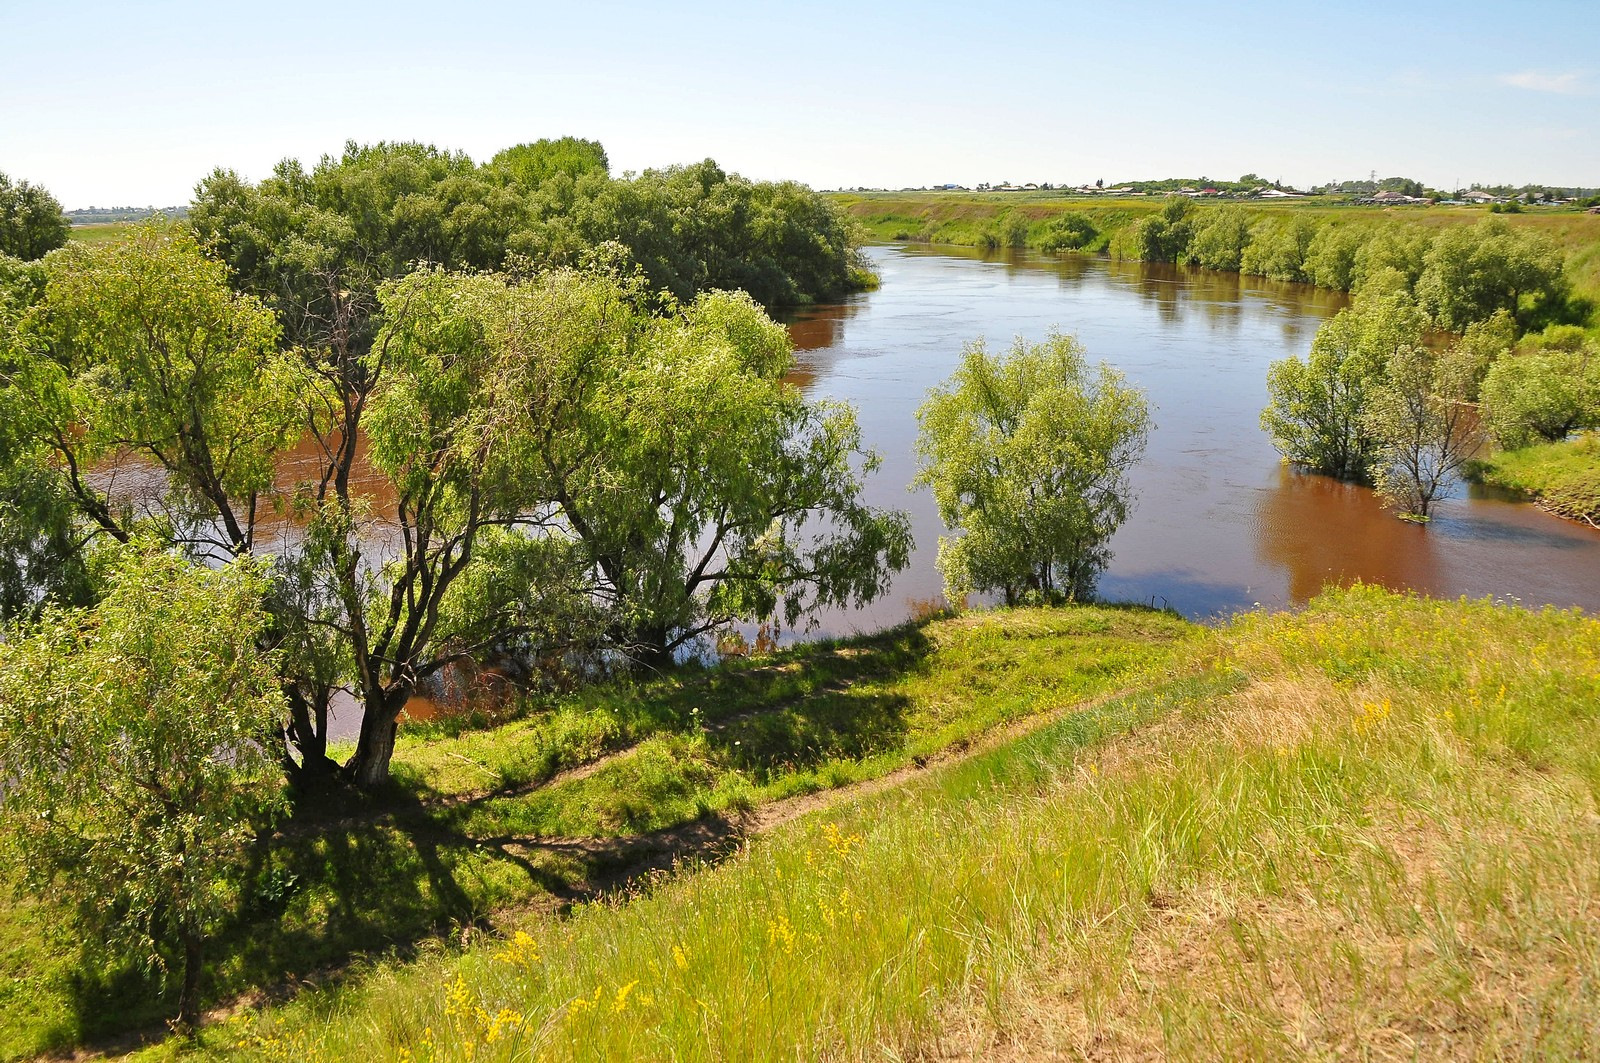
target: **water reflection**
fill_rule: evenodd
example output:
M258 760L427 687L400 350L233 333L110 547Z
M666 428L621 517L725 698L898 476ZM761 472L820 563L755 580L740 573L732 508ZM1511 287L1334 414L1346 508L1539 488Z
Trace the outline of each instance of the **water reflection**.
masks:
M800 382L812 395L855 402L867 442L884 460L865 492L871 504L908 508L918 541L913 561L883 600L859 612L836 612L821 617L821 631L835 635L900 622L941 589L934 563L941 526L929 494L906 491L914 473L915 411L929 388L952 373L965 343L984 336L993 350L1019 335L1036 341L1053 329L1076 334L1091 355L1117 366L1151 397L1157 426L1134 480L1140 503L1111 544L1116 556L1101 585L1105 597L1166 604L1201 620L1251 606L1283 607L1302 603L1328 584L1362 580L1444 596L1497 594L1537 603L1600 609L1600 535L1522 505L1464 489L1443 503L1430 528L1409 526L1382 510L1371 491L1284 468L1258 424L1269 362L1306 351L1320 323L1347 303L1343 293L1186 267L917 245L869 249L883 287L838 308L813 308L795 319Z
M1255 514L1256 552L1263 563L1284 570L1289 600L1302 605L1328 584L1346 584L1357 579L1395 589L1431 589L1443 585L1436 529L1409 524L1384 511L1369 489L1280 466L1275 486L1261 492Z

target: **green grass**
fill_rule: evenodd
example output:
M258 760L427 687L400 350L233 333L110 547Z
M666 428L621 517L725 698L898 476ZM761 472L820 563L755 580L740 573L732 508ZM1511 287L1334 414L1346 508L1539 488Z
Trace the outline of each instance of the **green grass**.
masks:
M1498 453L1474 465L1473 474L1479 480L1529 496L1544 508L1566 518L1600 526L1600 435L1591 432L1571 440Z
M1181 1058L1378 1057L1583 1057L1600 1042L1600 625L1574 612L1531 611L1484 602L1442 603L1362 587L1326 594L1300 615L1254 615L1183 649L1163 677L895 790L791 824L718 864L689 869L642 893L526 921L523 936L376 966L353 980L212 1027L198 1051L273 1059L733 1058L1089 1055Z
M135 223L125 222L104 222L98 223L72 226L69 232L69 240L93 244L111 242L123 238Z
M1200 630L1171 614L1137 608L1083 607L942 618L847 642L801 646L769 658L738 660L712 670L689 669L654 681L593 687L491 731L433 725L404 732L395 757L395 787L375 799L348 795L301 813L262 845L240 884L240 913L216 945L207 983L211 1000L224 1000L255 987L274 988L363 956L413 953L531 911L552 911L681 847L713 857L736 842L736 817L774 800L875 777L970 743L988 731L1131 683L1195 638ZM18 901L0 908L0 975L14 971L27 1004L0 1013L0 1057L15 1058L140 1027L159 1028L173 1001L126 969L79 960L63 913L44 902ZM682 836L654 837L667 828L683 828Z

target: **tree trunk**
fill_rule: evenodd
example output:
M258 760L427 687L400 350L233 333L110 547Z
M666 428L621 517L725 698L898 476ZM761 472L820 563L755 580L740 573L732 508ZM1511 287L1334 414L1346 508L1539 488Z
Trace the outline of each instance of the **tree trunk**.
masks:
M304 788L314 788L327 782L338 768L337 763L327 756L327 726L328 706L332 691L327 687L317 687L309 695L296 685L285 684L291 719L285 733L288 742L300 755L299 763L295 764L290 757L289 772L294 785Z
M180 1034L193 1036L199 1025L200 981L203 964L203 940L198 930L186 924L181 931L184 954L184 964L178 1014L175 1027Z
M395 690L374 692L367 697L356 751L343 770L347 778L359 788L369 790L387 783L396 739L399 713L410 693L409 687L403 686Z

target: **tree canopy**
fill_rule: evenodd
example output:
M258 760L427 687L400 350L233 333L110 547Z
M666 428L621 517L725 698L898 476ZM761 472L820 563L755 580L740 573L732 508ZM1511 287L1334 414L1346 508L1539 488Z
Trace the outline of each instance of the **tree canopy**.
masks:
M915 483L931 487L945 524L962 535L940 538L939 565L950 597L957 600L971 591L1000 590L1011 605L1026 596L1078 598L1089 594L1110 557L1106 543L1128 514L1132 500L1126 474L1141 456L1150 426L1149 407L1142 394L1106 365L1091 370L1075 338L1054 334L1039 345L1018 339L1006 355L991 355L981 340L968 345L955 375L933 391L918 412L922 469Z
M29 260L37 259L66 242L70 226L63 213L61 205L48 191L25 180L14 182L5 173L0 173L0 255Z
M110 571L104 599L90 611L51 608L35 623L6 633L0 640L0 801L7 829L1 834L34 888L56 890L75 901L83 928L115 953L153 969L181 971L179 1024L192 1027L197 1020L204 944L222 912L222 884L237 872L243 852L278 805L282 779L270 741L283 711L270 656L261 653L263 583L256 567L240 563L213 570L191 565L171 554L142 546L121 551Z

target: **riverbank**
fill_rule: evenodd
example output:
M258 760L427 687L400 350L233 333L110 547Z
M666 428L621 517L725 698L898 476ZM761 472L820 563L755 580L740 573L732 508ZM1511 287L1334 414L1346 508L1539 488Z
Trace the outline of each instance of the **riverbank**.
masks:
M834 193L830 195L875 241L932 243L971 246L1023 246L1038 249L1059 240L1057 221L1069 215L1082 215L1094 232L1079 249L1088 253L1106 253L1125 229L1162 211L1165 197L1066 196L1049 190L1014 193L926 192ZM1332 223L1353 226L1411 225L1432 232L1451 227L1473 225L1490 216L1484 207L1447 205L1388 207L1339 203L1320 197L1283 201L1194 201L1197 218L1221 206L1237 206L1247 211L1253 225L1266 231L1298 221L1317 228ZM1537 207L1514 214L1494 214L1516 228L1529 230L1550 240L1560 250L1573 294L1600 306L1600 217L1571 207Z
M1482 482L1517 492L1553 514L1600 529L1600 436L1592 432L1571 440L1501 452L1474 464L1473 476Z
M507 937L384 963L284 1006L244 1011L204 1033L201 1054L269 1059L772 1058L879 1055L1022 1059L1052 1054L1224 1059L1376 1052L1423 1058L1514 1054L1576 1059L1600 1044L1600 868L1592 858L1600 837L1600 623L1574 612L1535 611L1484 601L1439 602L1361 587L1324 594L1301 614L1255 614L1179 643L1165 664L1119 695L1078 704L1026 734L862 800L829 808L610 903L580 906L565 916L527 915ZM1002 644L1057 614L996 613L940 622L992 629Z

